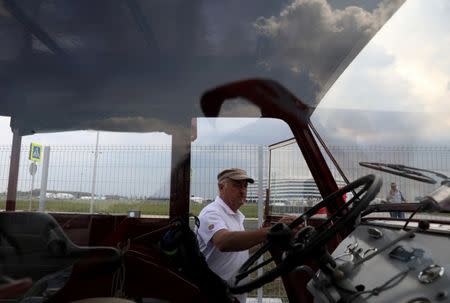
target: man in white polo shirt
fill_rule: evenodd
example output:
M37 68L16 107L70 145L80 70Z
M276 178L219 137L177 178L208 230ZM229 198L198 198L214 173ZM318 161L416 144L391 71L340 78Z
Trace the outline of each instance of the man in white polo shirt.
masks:
M243 223L245 216L238 210L246 202L248 183L254 183L254 180L242 169L233 168L222 171L217 177L218 181L219 195L216 199L202 210L199 215L200 224L197 235L200 249L204 255L209 266L215 273L231 285L233 276L244 262L249 258L248 249L264 241L268 232L268 228L261 228L257 230L249 231L245 231ZM240 302L245 302L246 294L237 296Z

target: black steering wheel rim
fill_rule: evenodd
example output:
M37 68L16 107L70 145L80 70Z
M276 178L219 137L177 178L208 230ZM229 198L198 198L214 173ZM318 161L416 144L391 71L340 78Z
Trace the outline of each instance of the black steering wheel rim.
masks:
M250 268L259 258L273 247L273 243L268 241L251 256L240 268L236 276L235 285L230 287L231 292L237 294L250 291L272 281L276 278L300 265L306 260L311 257L316 249L323 247L327 242L351 222L356 220L359 215L369 204L376 196L381 188L382 182L380 178L374 175L368 175L354 181L338 190L325 198L299 217L289 224L289 228L294 228L298 226L308 218L313 216L320 209L326 206L331 200L341 199L344 194L349 192L353 192L358 188L363 187L357 191L355 196L347 202L336 212L317 228L325 227L324 231L319 231L311 240L306 247L296 247L290 251L284 259L272 269L264 273L259 277L251 281L246 281L239 283L251 272ZM335 222L331 219L340 213L346 208L347 212ZM330 228L326 228L329 223L333 223ZM272 262L262 262L263 265L267 264ZM348 206L353 205L351 209Z

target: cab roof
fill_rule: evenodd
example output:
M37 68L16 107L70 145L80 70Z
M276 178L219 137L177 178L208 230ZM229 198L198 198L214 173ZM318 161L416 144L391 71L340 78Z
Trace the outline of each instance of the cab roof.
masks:
M124 1L54 0L5 0L0 3L0 35L2 42L0 50L0 115L11 116L11 127L20 129L22 134L43 132L88 129L143 132L158 131L172 133L190 123L190 118L203 116L199 101L204 90L235 80L253 78L269 78L283 84L308 106L313 109L341 73L404 1L300 0L285 1L271 0L224 1L220 0L160 1L128 0Z

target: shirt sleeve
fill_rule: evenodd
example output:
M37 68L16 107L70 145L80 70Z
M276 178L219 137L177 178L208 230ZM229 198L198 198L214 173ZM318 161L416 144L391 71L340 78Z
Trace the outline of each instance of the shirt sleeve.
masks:
M205 243L208 243L217 231L224 229L228 229L223 219L218 213L214 212L208 212L199 218L200 222L200 225L198 231L199 236L200 236Z
M388 192L388 194L386 198L386 199L388 202L392 202L393 196L391 192Z

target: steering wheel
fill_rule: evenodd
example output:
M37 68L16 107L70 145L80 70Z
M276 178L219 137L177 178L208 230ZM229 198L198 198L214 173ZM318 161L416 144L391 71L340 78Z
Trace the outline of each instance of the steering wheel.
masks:
M382 182L380 178L374 175L368 175L354 181L333 193L297 218L291 224L278 223L271 228L267 237L267 242L252 255L240 268L235 278L234 286L229 287L231 292L237 294L243 293L258 288L280 276L288 272L293 270L310 258L316 257L319 249L322 253L326 243L343 229L351 224L355 223L360 214L376 196L381 188ZM353 192L354 196L333 214L328 217L326 221L316 228L305 225L292 240L292 229L299 227L303 223L307 223L307 219L313 216L322 208L332 203L342 199L343 195L349 192ZM273 247L278 247L284 250L283 257L280 263L276 264L275 267L266 271L259 277L250 281L249 279L243 280L251 273L273 262L274 258L272 257L258 265L254 265L260 257Z

